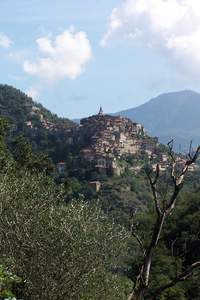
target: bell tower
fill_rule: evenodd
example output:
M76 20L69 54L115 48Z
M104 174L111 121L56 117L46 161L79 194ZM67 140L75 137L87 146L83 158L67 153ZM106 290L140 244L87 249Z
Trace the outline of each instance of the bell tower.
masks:
M101 105L99 111L98 115L103 115L103 110Z

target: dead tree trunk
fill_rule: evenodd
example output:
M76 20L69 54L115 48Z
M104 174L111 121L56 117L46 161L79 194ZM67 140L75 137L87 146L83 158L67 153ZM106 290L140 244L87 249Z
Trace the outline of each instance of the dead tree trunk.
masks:
M176 170L177 162L173 152L173 141L168 144L169 148L169 153L171 170L170 171L173 184L173 190L171 195L168 201L161 201L158 197L157 189L157 185L160 175L159 169L159 165L157 165L156 172L153 179L151 172L147 173L153 196L156 213L157 215L155 224L153 230L151 240L148 247L146 249L142 246L144 257L142 266L140 270L137 281L133 290L128 299L129 300L145 300L145 294L148 290L150 281L150 276L151 270L152 260L155 250L157 246L162 232L163 226L167 218L174 210L176 204L177 198L183 186L183 182L186 174L187 174L189 166L193 164L197 159L200 150L199 146L196 151L192 156L191 151L191 146L190 148L189 157L181 171L177 174ZM191 276L194 269L200 267L200 262L197 263L190 267L186 273L181 274L172 281L172 283L167 285L163 287L159 287L153 296L152 300L157 300L159 295L166 289L174 285L178 282ZM140 241L140 247L141 245L141 239L136 239Z

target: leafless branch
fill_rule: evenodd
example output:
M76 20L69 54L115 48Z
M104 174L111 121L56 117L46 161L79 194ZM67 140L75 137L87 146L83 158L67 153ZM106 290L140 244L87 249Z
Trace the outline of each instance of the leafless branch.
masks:
M138 243L141 250L143 254L144 257L145 255L145 248L143 244L142 240L138 235L136 232L137 228L137 225L134 225L133 222L132 222L132 224L130 226L130 230L132 235L136 240ZM136 215L137 211L137 208L136 211L135 209L133 213L132 211L130 218L130 223L132 220L133 221L133 217Z
M169 151L169 156L171 160L171 176L173 183L173 190L171 195L168 201L164 200L163 204L163 208L160 207L160 202L158 198L157 185L160 175L160 169L158 163L156 167L155 176L153 177L151 171L146 172L151 188L154 200L157 217L154 226L149 246L145 249L144 254L144 261L142 266L140 270L140 276L138 276L137 287L130 296L129 299L134 300L139 300L144 299L144 293L148 290L149 286L149 282L151 269L152 259L156 248L159 241L166 218L172 213L174 209L176 204L177 198L182 188L184 180L190 166L197 160L200 150L200 145L192 156L192 143L189 151L189 159L185 163L181 171L179 173L176 168L178 162L175 155L173 151L173 139L168 143ZM166 289L175 285L179 282L187 279L192 274L195 269L200 268L200 262L197 262L192 265L185 271L179 275L173 280L169 283L165 285L158 288L153 299L156 300L158 296ZM138 240L139 244L141 242Z
M178 283L184 281L190 277L191 276L192 276L194 271L198 269L200 269L200 261L197 261L190 266L183 272L176 277L170 282L167 284L162 286L155 291L152 299L155 300L157 300L160 295L166 290L174 286Z
M179 193L182 188L184 179L190 165L191 166L197 160L200 150L200 145L196 150L193 156L190 157L185 163L185 164L182 169L178 175L175 175L176 160L174 160L174 156L172 150L169 153L170 156L172 160L171 172L171 176L173 181L174 186L174 190L169 202L168 206L166 210L166 213L169 214L171 213L175 206L176 201Z
M161 215L162 213L160 206L159 199L158 201L157 188L157 184L160 174L160 167L158 163L156 166L155 177L153 178L152 179L151 172L146 172L151 188L154 200L156 211L158 215Z
M188 155L191 160L192 154L192 139L190 142L189 151Z
M132 233L132 235L137 241L143 254L144 257L146 253L146 252L145 248L141 239L134 231L134 228L131 233Z

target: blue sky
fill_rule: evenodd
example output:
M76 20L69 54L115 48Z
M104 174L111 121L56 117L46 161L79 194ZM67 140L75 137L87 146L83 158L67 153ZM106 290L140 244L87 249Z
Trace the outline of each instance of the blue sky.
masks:
M106 112L113 112L139 105L160 93L184 89L191 89L200 90L198 80L200 73L200 60L198 56L200 52L200 42L196 42L200 36L200 6L196 0L185 1L184 6L181 0L123 0L102 0L98 1L90 0L0 0L0 82L12 85L28 93L48 108L59 115L70 118L81 117L96 113L101 104Z

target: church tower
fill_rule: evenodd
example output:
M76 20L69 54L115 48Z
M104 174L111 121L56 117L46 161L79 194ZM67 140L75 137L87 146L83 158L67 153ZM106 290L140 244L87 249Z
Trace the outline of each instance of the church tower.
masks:
M103 110L101 106L100 105L100 109L98 115L103 115Z

